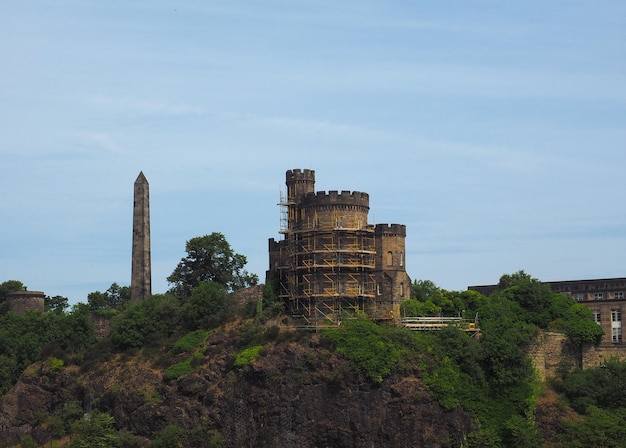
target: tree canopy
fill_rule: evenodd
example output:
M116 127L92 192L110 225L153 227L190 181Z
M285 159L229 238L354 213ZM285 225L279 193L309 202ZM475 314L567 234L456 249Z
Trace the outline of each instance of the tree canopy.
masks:
M214 282L225 287L229 291L258 284L258 276L247 272L244 268L248 259L243 255L234 252L223 234L215 232L208 235L193 238L187 241L185 249L187 254L179 263L167 280L172 285L171 292L184 296L189 296L193 290L203 282Z

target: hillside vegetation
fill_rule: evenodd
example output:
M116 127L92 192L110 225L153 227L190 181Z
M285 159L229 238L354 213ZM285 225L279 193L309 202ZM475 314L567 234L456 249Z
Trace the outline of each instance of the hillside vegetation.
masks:
M229 284L201 280L192 288L178 279L172 291L133 304L124 299L119 287L91 297L99 304L78 304L69 311L25 314L3 313L0 318L0 446L141 447L317 447L322 446L345 447L387 446L392 447L618 447L626 437L624 391L626 364L613 360L596 369L581 370L572 365L561 365L559 376L546 385L541 383L525 351L538 330L564 331L573 345L598 342L603 335L587 308L551 290L523 272L502 276L498 291L488 298L472 291L448 292L427 281L414 282L412 298L401 306L406 315L478 316L482 333L478 339L452 327L433 332L415 332L366 319L345 320L341 326L317 332L294 330L270 284L252 289L228 276ZM110 336L96 342L92 321L93 312L111 318Z

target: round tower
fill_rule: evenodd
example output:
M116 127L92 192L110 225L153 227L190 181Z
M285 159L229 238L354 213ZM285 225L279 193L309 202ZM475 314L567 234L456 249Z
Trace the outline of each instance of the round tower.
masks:
M302 169L286 170L286 178L287 194L289 202L296 201L298 197L305 195L305 194L314 192L315 180L315 171L308 169L300 170Z
M363 192L337 191L330 191L327 193L322 191L315 193L310 193L302 197L300 201L300 221L306 228L327 229L360 229L367 226L369 207L369 195Z
M18 314L24 314L28 311L35 311L44 312L45 308L45 292L37 291L19 290L21 291L15 291L7 294L6 299L9 311L12 311Z

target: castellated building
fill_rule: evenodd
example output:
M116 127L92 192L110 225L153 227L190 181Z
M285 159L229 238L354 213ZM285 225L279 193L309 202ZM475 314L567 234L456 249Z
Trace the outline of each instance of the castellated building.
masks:
M308 325L338 324L344 319L363 313L372 319L400 321L400 303L410 297L410 279L405 270L405 248L406 226L399 224L368 224L369 198L368 193L344 191L315 192L315 171L295 169L286 172L287 196L281 198L281 233L285 239L277 241L273 238L269 239L269 269L267 273L267 282L275 281L278 286L277 295L285 301L291 314L296 317L305 319Z

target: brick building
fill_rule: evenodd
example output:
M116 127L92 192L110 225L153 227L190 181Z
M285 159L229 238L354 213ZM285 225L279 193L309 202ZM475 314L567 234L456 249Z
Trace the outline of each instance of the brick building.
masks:
M623 344L622 310L626 308L626 278L609 278L607 279L581 280L545 282L555 292L570 296L580 303L589 307L592 311L594 320L603 327L605 335L602 344ZM467 288L489 296L497 289L497 285L487 285L485 286L472 286Z
M269 259L270 265L267 275L268 282L276 280L278 287L277 294L285 300L292 315L304 318L308 324L339 324L341 320L362 312L372 318L389 320L398 319L400 303L410 296L410 281L405 268L405 248L406 226L398 224L368 225L369 199L368 193L344 191L314 192L315 171L295 169L286 172L287 195L281 199L281 233L285 238L277 242L272 237L269 241Z

